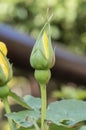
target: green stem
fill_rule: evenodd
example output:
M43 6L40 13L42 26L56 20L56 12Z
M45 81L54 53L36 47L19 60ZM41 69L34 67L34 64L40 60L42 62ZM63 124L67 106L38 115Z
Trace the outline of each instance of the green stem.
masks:
M23 99L14 93L15 92L10 91L9 94L9 96L13 98L16 102L25 108L30 109L28 110L32 110L32 108L27 105Z
M6 96L5 98L4 96L3 101L5 108L7 114L11 113L11 110ZM9 126L10 126L10 130L14 130L13 120L12 122L12 120L8 118Z
M36 130L40 130L40 129L38 125L34 120L33 123L33 124Z
M46 118L46 104L47 106L46 102L47 98L46 100L46 85L42 84L40 84L41 94L41 99L42 103L41 106L42 104L41 109L41 130L44 130L44 122Z

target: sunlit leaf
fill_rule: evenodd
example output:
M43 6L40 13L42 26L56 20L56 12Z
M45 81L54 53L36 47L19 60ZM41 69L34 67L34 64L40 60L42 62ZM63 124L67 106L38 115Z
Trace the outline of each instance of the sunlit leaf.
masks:
M11 119L20 126L27 128L28 127L32 127L30 126L34 125L35 121L36 123L40 117L40 112L38 111L32 111L24 110L26 111L14 112L10 114L7 114L7 117Z
M73 126L78 123L82 121L85 121L86 119L86 102L84 101L78 100L74 100L70 99L72 100L65 100L57 101L53 103L52 103L48 106L47 113L47 120L49 120L53 123L58 124L56 125L69 126Z
M26 95L24 98L24 100L28 106L29 106L33 109L35 110L39 110L41 107L41 99L39 98L34 97L30 95Z

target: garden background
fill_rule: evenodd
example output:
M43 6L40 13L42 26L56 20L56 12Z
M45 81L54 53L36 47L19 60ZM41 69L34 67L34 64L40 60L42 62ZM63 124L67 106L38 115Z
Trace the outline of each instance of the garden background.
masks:
M36 39L40 31L44 24L45 24L47 15L49 16L53 13L53 17L51 21L51 29L52 41L56 43L58 45L68 49L70 51L81 56L85 56L86 54L86 1L84 0L42 0L44 1L36 0L0 0L0 23L6 24L11 26L20 32L27 34ZM48 87L48 92L50 92L49 98L49 102L56 99L63 98L72 98L85 99L86 97L85 86L81 86L81 84L77 89L77 84L72 83L68 83L58 82L55 80L55 82L53 78ZM39 90L35 81L34 80L31 73L30 74L30 75L23 70L18 69L14 67L14 75L17 75L17 79L15 76L10 84L10 86L17 86L17 87L14 87L14 92L17 89L21 96L22 96L27 93L27 88L25 92L19 92L24 90L23 86L27 86L25 87L28 88L28 94L29 93L36 96L40 96L39 94ZM31 90L31 85L34 86L36 85L36 87L37 93L33 92L35 91L35 87L33 87L32 86L33 90ZM22 109L17 106L18 110ZM47 10L49 10L48 14L47 14ZM51 86L55 86L53 87L51 89ZM19 81L20 82L22 83L20 85ZM18 90L18 85L19 86L19 90ZM20 87L21 88L23 89L21 91ZM1 124L1 128L2 130L2 126ZM57 79L58 81L58 76ZM57 91L58 88L58 93ZM5 127L4 130L6 129Z

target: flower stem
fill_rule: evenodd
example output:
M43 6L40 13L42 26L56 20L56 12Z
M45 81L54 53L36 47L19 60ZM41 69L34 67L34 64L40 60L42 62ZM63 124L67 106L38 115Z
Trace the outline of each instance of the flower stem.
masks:
M32 110L32 108L26 104L24 100L16 94L14 92L10 91L9 94L9 96L13 98L16 102L25 108L30 109L28 110Z
M38 125L34 120L33 123L33 124L36 130L40 130L40 129Z
M3 101L5 108L7 114L11 113L11 110L6 96L5 98L4 96ZM9 126L10 126L10 130L14 130L13 120L12 122L12 120L8 118Z
M46 85L42 84L40 84L41 94L41 98L42 102L41 107L41 130L44 130L44 122L46 118L46 104L47 106L46 102L47 98L46 100Z

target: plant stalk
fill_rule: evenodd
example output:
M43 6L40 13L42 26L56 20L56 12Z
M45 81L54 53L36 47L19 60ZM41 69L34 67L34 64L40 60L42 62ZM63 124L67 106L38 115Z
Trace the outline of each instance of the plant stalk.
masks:
M13 98L16 102L25 108L30 109L28 110L32 110L32 108L26 104L24 100L16 94L14 92L10 91L9 94L9 96Z
M41 108L41 130L45 130L44 127L44 122L46 118L46 104L47 106L46 100L47 102L46 93L46 85L42 84L40 84L41 94L41 103L42 101Z
M38 125L34 120L33 123L33 124L36 130L40 130L40 129Z
M7 114L11 113L11 110L6 96L5 98L4 96L3 101L5 108L5 110ZM9 126L10 126L10 130L14 130L13 120L12 122L12 120L8 118Z

